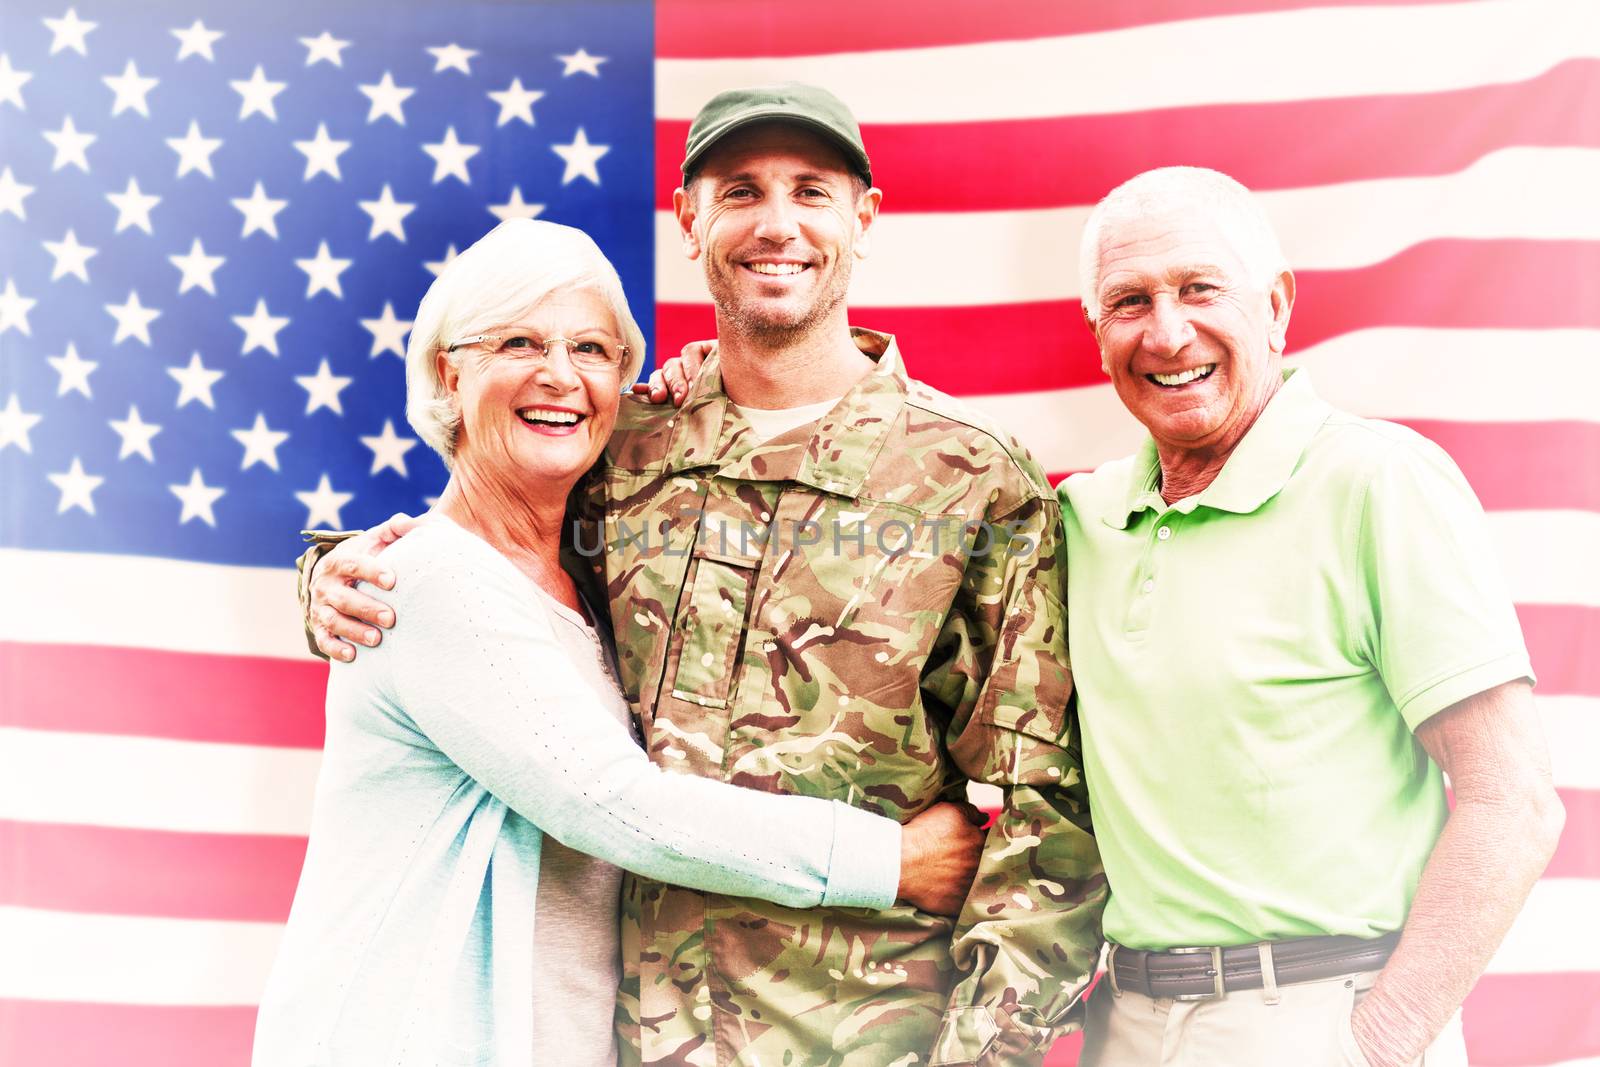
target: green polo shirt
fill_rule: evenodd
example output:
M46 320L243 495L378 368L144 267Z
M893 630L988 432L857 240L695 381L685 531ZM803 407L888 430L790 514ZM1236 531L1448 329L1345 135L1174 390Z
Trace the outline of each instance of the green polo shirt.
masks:
M1209 488L1170 506L1161 499L1156 446L1066 481L1060 488L1068 550L1069 635L1095 829L1112 892L1103 923L1108 939L1135 948L1238 944L1321 934L1375 936L1401 927L1423 867L1448 813L1442 777L1412 734L1421 722L1453 703L1507 681L1532 676L1519 625L1501 579L1480 505L1453 462L1436 445L1400 426L1339 413L1316 396L1304 371L1292 371Z

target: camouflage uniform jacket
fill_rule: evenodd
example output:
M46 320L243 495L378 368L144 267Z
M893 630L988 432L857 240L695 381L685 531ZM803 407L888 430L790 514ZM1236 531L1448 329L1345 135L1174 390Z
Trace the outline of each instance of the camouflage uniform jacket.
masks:
M651 759L666 770L718 778L751 788L839 799L904 821L972 780L1001 785L1006 798L959 922L915 910L789 909L767 902L718 896L629 876L624 882L624 986L617 1009L622 1046L650 1064L874 1067L922 1063L1035 1063L1066 1021L1093 970L1106 888L1089 820L1065 640L1064 557L1057 500L1039 468L1020 446L957 402L906 377L892 337L857 330L857 342L879 365L820 420L763 443L726 396L713 354L679 412L625 398L607 455L573 496L578 546L609 599L625 692L637 711Z

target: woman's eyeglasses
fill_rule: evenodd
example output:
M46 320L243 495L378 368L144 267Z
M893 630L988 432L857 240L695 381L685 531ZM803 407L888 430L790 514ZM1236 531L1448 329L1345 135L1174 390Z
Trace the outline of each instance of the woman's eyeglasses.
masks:
M482 345L494 355L520 360L549 361L551 346L560 344L566 348L569 361L576 367L594 370L618 370L627 359L630 350L628 345L604 335L590 335L581 339L559 337L539 338L531 334L508 331L476 335L460 339L447 346L446 351L452 353L465 346Z

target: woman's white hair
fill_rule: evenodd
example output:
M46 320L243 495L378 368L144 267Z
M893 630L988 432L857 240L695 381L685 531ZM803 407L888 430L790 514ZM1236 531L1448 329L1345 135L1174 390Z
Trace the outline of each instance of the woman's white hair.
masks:
M1200 167L1174 166L1145 171L1116 187L1097 204L1086 222L1080 246L1079 272L1082 303L1091 323L1098 319L1099 262L1104 236L1118 224L1138 218L1194 214L1213 220L1229 237L1253 284L1267 286L1288 266L1278 239L1260 205L1245 186L1221 172Z
M437 371L436 354L460 339L515 322L549 296L560 291L594 290L606 301L615 317L630 355L621 372L624 391L638 379L645 355L645 340L629 308L617 272L590 237L578 229L542 220L512 219L502 222L447 264L425 294L416 313L406 353L406 416L417 434L442 457L447 467L452 465L460 417Z

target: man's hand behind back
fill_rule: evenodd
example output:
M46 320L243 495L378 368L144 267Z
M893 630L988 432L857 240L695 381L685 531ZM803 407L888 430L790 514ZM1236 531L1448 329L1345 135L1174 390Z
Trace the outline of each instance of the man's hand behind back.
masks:
M355 656L355 645L376 646L381 640L381 628L393 627L396 615L388 605L355 589L357 581L386 589L394 588L394 575L380 563L381 552L415 527L419 520L399 512L385 522L340 543L317 563L309 584L309 623L318 648L328 657L349 663Z

